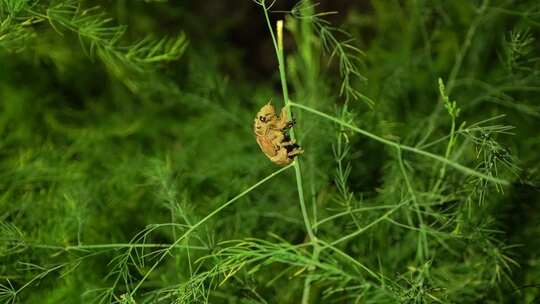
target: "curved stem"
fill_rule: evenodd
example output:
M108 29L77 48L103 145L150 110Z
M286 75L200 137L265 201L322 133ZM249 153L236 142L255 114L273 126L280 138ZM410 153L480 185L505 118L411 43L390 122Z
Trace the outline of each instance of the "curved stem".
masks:
M292 102L289 102L290 106L296 107L334 122L372 139L392 147L411 152L427 157L448 165L466 174L478 177L497 184L505 185L509 185L508 181L479 172L443 157L417 148L397 143L366 131L346 122L340 120L332 116L309 107Z
M134 297L133 296L143 283L161 262L165 257L169 255L169 251L176 246L196 229L215 215L234 203L236 201L264 183L286 170L292 166L292 164L291 164L279 169L253 185L243 191L210 213L198 222L192 226L175 241L174 243L169 246L146 273L130 293L130 296Z
M162 244L150 243L146 244L128 243L108 243L104 244L99 244L77 245L60 246L60 245L34 244L24 244L29 247L43 249L57 250L64 251L78 251L101 250L117 249L126 248L167 248L171 247L171 244ZM185 246L179 244L173 247L182 248L187 248L201 250L208 250L208 247L198 246Z

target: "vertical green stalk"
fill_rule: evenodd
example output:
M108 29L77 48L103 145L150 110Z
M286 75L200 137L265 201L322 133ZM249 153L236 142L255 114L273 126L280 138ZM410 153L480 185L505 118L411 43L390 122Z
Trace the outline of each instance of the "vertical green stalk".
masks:
M489 6L489 0L484 0L477 12L477 15L469 27L464 41L456 55L456 58L451 70L448 78L446 91L447 95L451 94L454 88L456 79L461 69L463 61L470 47L477 30L483 20L484 14ZM443 98L439 98L434 110L428 119L428 123L424 137L415 145L418 147L425 143L436 127L437 119L444 107L440 104Z
M287 83L285 70L282 40L282 29L283 25L282 20L278 21L277 25L278 39L276 39L269 17L267 9L264 1L262 1L263 10L275 49L278 62L283 95L284 101L288 116L292 118L288 94ZM313 232L312 227L307 214L307 210L305 204L303 188L302 176L300 168L300 162L297 157L293 164L295 171L299 199L302 213L307 232L312 242L316 240L316 238ZM290 136L292 140L296 140L294 129L290 129Z
M417 197L408 176L404 165L401 148L400 147L396 147L398 162L401 171L407 188L411 196L411 198L415 208L415 212L417 216L419 236L417 244L417 259L420 263L424 263L426 258L429 254L429 250L427 242L427 234L425 230L422 215L420 209L421 208L418 202ZM409 217L410 226L415 226L412 222Z
M455 117L452 117L450 135L449 134L449 139L445 153L445 158L448 159L450 158L450 155L456 139L455 128L456 128ZM432 190L433 193L437 193L444 179L446 172L447 165L446 164L442 164L442 166L440 170L438 179Z
M277 40L272 27L265 1L264 0L260 2L262 6L267 24L275 50L278 61L283 97L288 117L292 117L290 106L290 101L288 95L288 91L283 50L283 21L279 20L277 23ZM301 210L307 234L308 234L311 243L314 247L314 255L317 256L319 252L317 239L315 235L308 215L304 197L302 176L299 157L295 159L293 166L294 166L298 193ZM311 280L306 278L302 298L302 303L305 304L309 303L309 299L311 286ZM290 129L290 136L292 140L296 140L294 129Z

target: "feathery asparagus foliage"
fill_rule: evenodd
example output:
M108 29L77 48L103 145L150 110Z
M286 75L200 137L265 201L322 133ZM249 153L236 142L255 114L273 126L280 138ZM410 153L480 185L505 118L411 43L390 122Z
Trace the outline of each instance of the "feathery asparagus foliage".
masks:
M333 1L301 1L294 6L270 0L243 1L231 13L230 4L216 1L182 4L164 1L128 1L104 2L72 0L0 0L0 303L493 303L534 302L540 298L538 199L539 107L535 102L540 86L538 39L540 7L532 1L497 0L436 2L413 0L398 3L380 0L345 4L335 13ZM277 169L258 150L251 129L252 116L267 99L281 100L297 123L291 134L306 151L293 164Z

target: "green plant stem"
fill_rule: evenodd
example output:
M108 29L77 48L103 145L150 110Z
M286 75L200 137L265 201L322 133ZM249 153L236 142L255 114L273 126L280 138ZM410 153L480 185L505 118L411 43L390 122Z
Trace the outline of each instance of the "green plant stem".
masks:
M463 61L470 47L477 29L480 24L483 20L483 15L489 6L489 0L484 0L474 20L471 24L468 30L464 41L456 56L455 61L447 81L447 86L446 91L448 96L451 94L454 88L457 77L461 69ZM437 118L444 107L441 102L443 97L439 97L436 106L434 110L428 119L427 131L422 139L418 142L417 146L422 145L426 142L436 127Z
M278 61L284 103L287 111L288 117L292 117L292 113L290 107L290 102L288 94L288 90L283 50L283 22L281 19L277 24L277 41L271 23L265 1L263 0L261 3L267 24L275 50ZM310 221L307 210L304 197L302 175L300 165L300 161L297 157L293 163L295 172L297 188L302 215L307 233L313 246L313 256L318 257L319 252L317 240ZM302 303L305 304L309 303L309 299L311 287L311 280L308 276L305 281L302 299ZM290 136L292 140L296 140L294 129L290 129Z
M423 264L425 257L429 255L429 252L427 242L427 238L426 233L424 229L424 225L422 216L420 212L420 207L414 190L407 174L403 161L401 150L399 147L397 150L398 163L404 179L408 190L411 196L413 204L414 204L419 226L419 239L417 243L417 259Z
M294 164L290 164L274 172L245 190L210 213L198 222L192 226L173 243L163 253L146 273L130 293L130 296L133 297L137 290L141 287L143 283L161 262L165 257L169 255L169 251L177 246L184 239L200 226L214 216L220 212L224 209L231 205L236 201L261 185L289 168Z
M395 207L394 205L383 205L379 206L368 207L353 209L337 213L334 214L323 219L319 221L314 224L314 228L318 227L326 223L334 220L338 218L356 213L367 211L385 209L391 209Z
M18 294L24 289L31 285L34 281L42 279L50 273L56 270L60 269L66 265L64 264L60 264L44 271L41 273L37 275L29 281L27 282L13 293L13 301L10 303L15 303L15 299Z
M448 144L447 145L445 153L445 159L449 159L451 151L452 151L455 141L455 128L456 124L455 121L455 117L452 117L451 127ZM443 164L440 170L438 179L432 190L433 193L436 193L439 189L446 173L446 164Z
M289 105L301 109L339 124L374 140L395 148L415 153L438 161L446 164L466 174L478 177L497 184L505 185L509 185L508 181L487 175L447 159L441 156L413 147L397 143L366 131L332 116L309 107L307 107L297 103L289 102Z
M69 251L83 251L105 249L111 249L134 248L167 248L171 247L171 244L145 244L123 243L112 243L110 244L101 244L79 245L75 245L61 246L57 245L35 244L24 244L30 247L35 248L56 250ZM173 247L180 248L185 248L201 250L208 250L208 247L198 246L186 246L178 244Z
M329 245L334 246L340 243L355 237L360 234L382 221L388 219L389 216L396 211L409 202L407 199L406 201L402 202L394 207L394 208L390 210L385 213L380 217L362 228L357 230L354 232L344 236L330 243L329 244ZM325 246L322 248L331 247L329 246Z
M287 111L289 117L292 117L290 106L291 103L288 97L288 93L284 62L282 44L281 39L276 42L275 37L266 8L263 4L266 19L268 24L278 59L280 75L283 93L284 97L284 101ZM300 168L300 162L298 158L292 163L294 166L297 184L297 188L301 209L305 224L308 235L312 241L316 239L311 226L308 215L304 197L303 187L302 176ZM290 129L290 136L292 140L296 140L294 129ZM280 38L282 37L280 33Z
M361 263L356 259L352 257L348 254L339 249L332 244L319 240L320 243L322 247L330 249L338 254L353 264L357 266L361 269L365 271L369 274L374 278L382 282L383 282L383 276L374 272L374 271L369 268Z

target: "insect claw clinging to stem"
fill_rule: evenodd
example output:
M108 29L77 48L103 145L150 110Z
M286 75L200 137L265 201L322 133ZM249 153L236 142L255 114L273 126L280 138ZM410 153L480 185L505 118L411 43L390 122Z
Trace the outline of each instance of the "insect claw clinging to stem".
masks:
M296 146L296 141L294 140L286 140L288 141L284 141L280 143L279 142L279 146L283 147L298 146L297 144Z
M296 123L296 119L293 118L292 120L288 121L285 127L283 128L285 129L289 129L293 127Z

